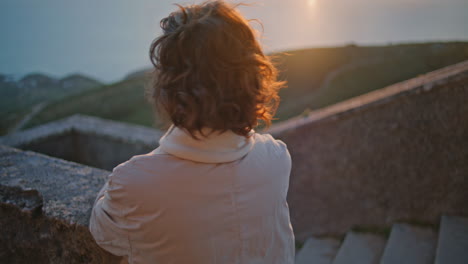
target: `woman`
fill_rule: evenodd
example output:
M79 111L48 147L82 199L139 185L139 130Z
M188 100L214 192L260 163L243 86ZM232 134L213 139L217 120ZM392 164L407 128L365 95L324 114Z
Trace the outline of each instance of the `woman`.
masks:
M135 156L114 168L107 182L98 195L90 218L90 230L99 246L117 256L125 256L129 263L197 264L224 263L255 263L282 264L293 263L295 247L286 199L292 160L285 144L268 134L258 134L253 130L261 119L268 127L279 102L277 92L285 83L277 81L277 72L269 59L264 55L251 27L234 7L222 1L211 1L204 4L181 7L160 22L164 33L153 42L150 50L151 60L155 68L149 99L171 126L159 141L160 146L150 153Z

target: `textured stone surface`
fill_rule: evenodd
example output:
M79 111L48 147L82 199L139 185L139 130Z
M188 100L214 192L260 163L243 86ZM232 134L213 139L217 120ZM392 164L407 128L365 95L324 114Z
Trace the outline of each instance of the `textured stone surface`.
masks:
M33 189L25 190L14 186L10 186L0 185L0 203L8 204L16 207L23 212L28 213L34 216L37 216L42 214L43 199L39 192Z
M0 145L0 225L1 229L0 244L0 263L114 263L119 260L101 249L95 243L88 230L88 224L92 206L98 192L105 182L110 172L93 168L28 151L24 151Z
M391 233L380 264L430 264L434 263L438 236L436 232L429 228L425 228L414 226L407 224L399 223L393 225Z
M78 115L73 116L9 135L0 138L0 144L3 144L27 150L29 150L99 168L111 170L119 164L131 158L132 156L149 152L157 147L159 138L164 134L161 131L141 126L112 121L90 116Z
M310 235L344 233L354 225L375 226L389 226L397 220L416 219L430 223L438 223L441 213L468 216L468 176L468 79L468 61L346 101L317 112L312 112L309 117L291 120L265 131L284 141L288 146L293 162L288 200L290 207L292 223L298 239L302 241Z
M443 216L439 232L439 241L437 247L435 264L464 264L468 263L468 217Z
M331 264L334 257L340 245L340 241L336 239L332 238L320 238L312 237L307 239L303 246L301 250L297 253L295 263L298 264Z
M367 233L359 233L351 231L347 233L344 241L339 250L332 264L379 264L386 242L385 238L379 235Z
M157 144L157 140L162 136L161 131L142 126L109 120L101 118L78 114L76 114L69 117L48 123L26 130L0 137L0 144L8 145L14 147L29 143L33 141L37 141L48 137L52 134L63 134L71 130L76 130L82 133L103 136L107 136L127 142L142 142L149 145Z
M106 179L110 172L85 166L83 165L54 158L28 151L24 151L0 145L0 184L8 186L17 186L23 189L35 189L43 196L44 200L43 210L46 216L60 219L70 223L77 223L83 225L87 225L91 211L91 207L98 192L104 184Z
M121 258L113 256L101 249L94 241L91 235L86 227L80 225L68 224L63 221L41 215L35 215L21 210L16 206L2 202L0 205L0 227L1 231L0 242L0 263L6 263L10 264L19 263L42 263L46 264L55 263L59 264L66 263L119 263Z

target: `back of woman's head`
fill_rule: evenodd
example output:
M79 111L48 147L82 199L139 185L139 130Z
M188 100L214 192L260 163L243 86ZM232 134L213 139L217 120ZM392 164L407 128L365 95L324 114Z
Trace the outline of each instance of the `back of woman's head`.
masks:
M198 5L178 6L179 10L162 19L160 24L164 33L154 40L150 49L150 55L154 70L153 81L149 91L150 99L163 119L170 121L176 126L186 129L195 139L194 132L199 131L204 127L222 131L230 130L239 135L247 136L251 129L258 125L258 120L263 120L266 126L269 126L279 104L278 89L284 86L284 82L277 81L277 70L268 57L264 54L248 21L231 5L222 1L208 1Z

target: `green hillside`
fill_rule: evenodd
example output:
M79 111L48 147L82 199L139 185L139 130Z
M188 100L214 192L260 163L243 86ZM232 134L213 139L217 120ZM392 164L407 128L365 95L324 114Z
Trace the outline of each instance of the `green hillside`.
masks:
M290 52L290 56L283 57L280 67L286 71L281 77L289 81L289 87L280 92L282 99L282 105L277 114L279 121L301 114L305 109L315 110L389 85L398 82L468 59L468 42L450 42L442 43L403 44L383 46L371 46L367 47L351 45L344 47L301 50Z
M64 100L57 101L50 104L26 125L26 127L34 126L46 122L69 116L73 114L78 113L138 124L147 125L152 125L147 121L151 121L151 106L145 102L143 92L143 87L146 81L145 78L133 78L110 85L105 85L93 90L87 91L80 94L68 97Z
M350 45L343 47L317 48L299 50L276 54L278 66L281 72L281 78L289 82L288 88L281 90L281 104L277 114L278 122L303 113L307 109L314 110L400 81L468 59L468 42L449 42L441 43L404 44L383 46L360 46ZM27 123L25 127L30 127L78 113L149 126L153 126L151 108L144 99L144 86L147 81L141 74L111 85L107 85L91 90L51 103Z
M16 124L23 118L29 114L35 109L41 109L47 102L60 100L71 95L80 93L97 87L103 85L99 81L79 74L73 74L61 79L57 79L40 73L31 73L18 80L14 80L10 76L0 74L0 117L2 121L0 125L0 133L3 134Z

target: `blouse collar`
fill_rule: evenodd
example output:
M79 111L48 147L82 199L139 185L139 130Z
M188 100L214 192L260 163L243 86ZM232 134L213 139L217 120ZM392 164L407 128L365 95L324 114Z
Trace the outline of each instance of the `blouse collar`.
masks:
M245 137L234 133L233 131L229 130L222 133L216 132L209 134L207 138L202 137L197 130L195 134L201 141L194 140L187 131L172 124L165 134L160 138L159 143L161 150L180 158L205 163L221 163L234 161L241 158L247 154L253 148L255 130L253 129L248 133L249 137ZM208 128L203 128L202 130L204 135L207 135L212 130Z

